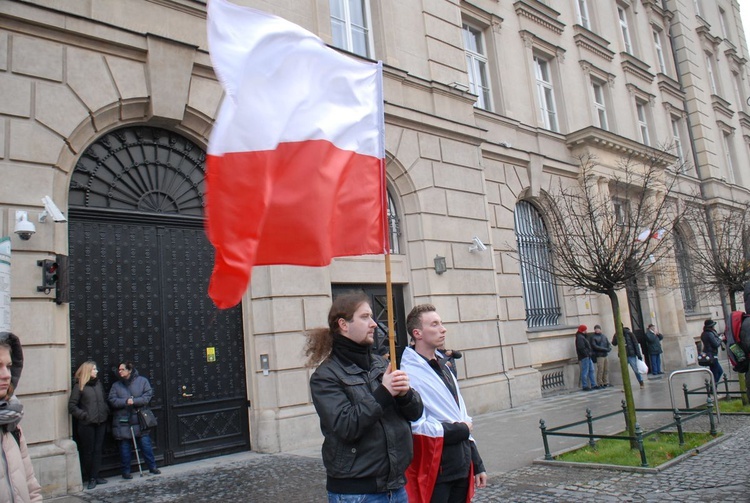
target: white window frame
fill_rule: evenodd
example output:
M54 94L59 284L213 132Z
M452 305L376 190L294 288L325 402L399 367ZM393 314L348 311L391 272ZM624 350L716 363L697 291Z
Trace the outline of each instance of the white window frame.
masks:
M723 38L729 40L729 33L727 24L726 19L726 13L723 8L719 7L719 16L720 26Z
M559 124L555 93L554 83L552 79L552 64L551 60L535 54L533 58L540 118L544 128L555 132L559 132Z
M702 17L703 17L703 11L702 6L700 0L694 0L694 5L697 16L698 15Z
M665 57L662 45L662 32L652 27L652 33L656 52L657 60L661 73L667 74Z
M683 166L685 162L685 157L683 148L682 133L682 119L678 117L672 116L670 118L671 122L671 126L675 151L679 160L680 166Z
M706 65L706 69L708 76L710 88L713 95L718 95L718 90L713 63L713 55L710 53L706 53L705 57Z
M587 0L576 0L576 5L578 21L580 25L589 30L592 30L591 19L589 15L588 2Z
M609 122L607 110L607 101L605 84L592 78L591 84L594 107L600 128L609 131Z
M734 158L733 143L731 137L731 133L726 131L722 131L722 138L725 155L726 166L727 170L727 181L732 184L736 183L735 182Z
M464 22L462 28L462 33L466 58L470 92L478 96L474 106L481 109L491 111L491 92L489 82L489 63L486 54L486 49L484 31L478 27L469 23ZM476 44L471 43L472 39L476 41Z
M330 15L333 45L349 52L368 58L373 58L372 20L369 0L358 0L363 10L362 15L364 22L364 26L360 26L353 24L349 0L329 0ZM363 54L356 51L353 33L356 29L364 32L365 53ZM335 26L337 22L343 25L344 35L344 40L339 41L335 40L336 32ZM334 3L338 4L343 12L343 18L338 18L334 16L332 5Z
M636 98L636 112L641 141L645 145L650 146L651 144L648 116L647 109L646 110L647 103L640 100Z
M737 108L744 112L746 103L744 99L743 99L741 78L740 74L736 72L732 72L732 80L735 93L735 98L737 101Z
M634 54L633 48L628 19L628 14L627 9L623 6L617 5L618 16L621 34L625 48L625 52L630 54Z

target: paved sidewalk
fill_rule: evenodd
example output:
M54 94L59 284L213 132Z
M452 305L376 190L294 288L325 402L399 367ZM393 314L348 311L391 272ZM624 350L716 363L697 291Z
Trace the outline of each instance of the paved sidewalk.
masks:
M653 501L686 502L750 502L750 477L747 470L739 470L735 477L727 476L723 463L733 458L739 467L750 465L750 418L725 416L719 428L730 435L725 441L659 473L639 473L530 464L543 456L539 419L544 418L550 427L582 419L588 406L595 415L618 410L624 395L620 387L592 392L579 392L541 400L513 409L474 417L474 434L490 475L488 488L478 491L473 502L649 502ZM118 477L93 490L53 500L59 503L103 502L108 503L124 503L134 501L167 502L219 501L224 502L252 502L259 501L297 503L325 501L325 476L318 448L290 453L270 455L250 452L162 468L163 474L125 481ZM644 390L634 389L636 407L670 408L667 378L650 380ZM675 379L676 405L683 405L681 386L687 380L692 388L699 385L702 378L688 376ZM580 439L567 439L550 445L553 452L571 445L581 444ZM612 424L606 427L612 433L623 429L621 416L617 416ZM660 420L645 413L639 416L639 423Z

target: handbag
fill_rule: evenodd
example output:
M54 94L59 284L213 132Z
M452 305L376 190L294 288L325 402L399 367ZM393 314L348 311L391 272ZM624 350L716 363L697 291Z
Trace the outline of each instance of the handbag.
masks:
M136 414L137 412L138 421L141 431L146 431L156 427L158 424L157 418L149 407L144 407L136 410Z
M707 367L711 365L714 359L714 355L705 353L706 352L702 352L698 354L697 361L700 366L702 366Z

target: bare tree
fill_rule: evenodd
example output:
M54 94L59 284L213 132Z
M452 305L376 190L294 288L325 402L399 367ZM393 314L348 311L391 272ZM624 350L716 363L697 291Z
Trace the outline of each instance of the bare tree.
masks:
M630 380L620 307L617 292L646 272L663 257L669 254L670 242L669 236L678 217L677 200L673 198L675 178L668 168L675 158L664 149L649 157L633 156L622 158L612 167L601 166L594 156L580 156L580 172L576 182L566 187L561 180L541 203L545 208L547 229L551 242L551 259L548 266L558 282L564 285L606 295L610 301L615 324L619 360L625 391L627 411L627 427L630 437L635 437L636 414ZM537 268L539 264L525 264Z
M746 225L750 216L750 202L732 207L715 205L707 209L700 205L691 205L685 213L682 228L689 229L691 236L682 231L675 235L677 248L684 252L686 271L690 276L697 294L704 296L715 295L717 291L728 296L731 311L737 310L736 293L743 291L744 284L750 280L750 231Z

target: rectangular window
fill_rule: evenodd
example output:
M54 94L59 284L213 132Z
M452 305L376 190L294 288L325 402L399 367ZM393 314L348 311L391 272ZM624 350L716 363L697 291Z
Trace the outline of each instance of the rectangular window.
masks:
M619 5L617 8L621 32L626 52L633 54L633 52L630 33L628 21L628 16L625 8Z
M737 108L744 112L746 103L743 98L741 77L738 73L732 72L732 78L735 95L735 99L737 100Z
M640 101L636 101L636 105L638 124L639 129L642 143L646 145L650 145L650 139L646 107L644 103Z
M728 183L735 183L734 170L734 164L733 160L734 156L732 140L730 134L731 133L724 132L722 136L723 136L723 144L725 152L727 179Z
M371 57L370 40L370 24L368 4L368 0L330 0L331 23L334 46L364 57Z
M599 128L606 130L609 130L605 97L605 90L603 84L592 80L592 88L593 92L594 106L597 116Z
M728 31L726 19L726 15L725 11L721 8L719 8L719 17L721 32L724 39L729 39L729 31Z
M717 89L717 84L715 79L715 75L713 65L713 55L709 54L706 54L706 68L708 75L709 83L712 94L716 95L718 94Z
M578 21L580 25L587 29L591 30L591 24L588 9L587 0L577 0L576 4L577 8Z
M681 119L672 116L671 120L672 132L673 136L674 150L679 159L680 167L684 164L685 160L684 153L682 145L683 145L681 134L682 127L681 123Z
M666 74L666 66L665 62L664 53L661 41L661 33L657 30L652 30L653 38L657 57L657 61L661 73Z
M484 45L484 40L482 31L474 27L464 24L463 27L463 38L466 57L470 91L478 96L475 106L482 109L490 110L490 94L488 74L488 62Z
M694 5L696 14L702 17L703 17L703 12L701 2L700 0L694 0Z
M539 56L534 56L534 62L536 82L541 118L544 128L557 132L559 131L555 101L554 94L554 88L551 76L550 62Z

